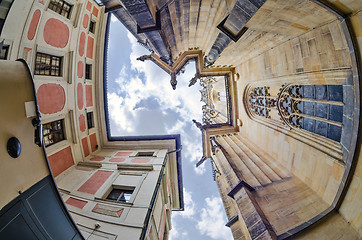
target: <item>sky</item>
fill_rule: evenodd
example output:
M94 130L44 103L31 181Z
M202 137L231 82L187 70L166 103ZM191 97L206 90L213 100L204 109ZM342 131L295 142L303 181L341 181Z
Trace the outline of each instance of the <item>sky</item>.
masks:
M170 82L170 76L155 64L150 61L141 62L136 60L137 57L150 53L143 47L136 40L113 15L111 21L108 48L108 67L107 72L108 90L107 94L111 136L161 135L166 134L181 134L183 175L185 211L172 213L172 228L169 239L174 240L196 240L210 239L225 240L232 239L231 230L225 226L227 220L219 193L216 184L212 176L211 163L207 162L196 168L195 163L202 158L201 131L192 123L192 118L201 122L202 116L202 105L200 92L201 86L197 83L189 89L188 85L189 81L195 74L195 63L191 62L185 67L185 72L177 77L178 82L176 90L172 90Z

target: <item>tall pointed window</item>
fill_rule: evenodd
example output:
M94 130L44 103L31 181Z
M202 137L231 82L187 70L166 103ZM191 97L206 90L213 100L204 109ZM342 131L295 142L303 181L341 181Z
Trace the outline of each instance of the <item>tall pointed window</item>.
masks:
M341 137L343 116L343 85L290 85L281 90L278 100L277 106L282 119L290 126L300 128L317 134L339 142Z
M273 86L272 88L268 86L260 86L249 89L247 95L247 105L252 115L259 117L266 118L275 123L281 120L285 124L291 128L303 129L338 142L341 140L343 116L343 85L303 85L289 84L281 87Z

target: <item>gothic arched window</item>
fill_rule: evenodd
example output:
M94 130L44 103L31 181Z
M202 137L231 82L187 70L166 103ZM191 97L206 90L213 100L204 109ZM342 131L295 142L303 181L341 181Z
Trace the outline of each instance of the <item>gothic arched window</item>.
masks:
M271 87L267 86L259 86L248 89L247 98L247 105L252 115L269 119L274 122L282 120L282 123L287 125L291 128L303 129L338 142L340 141L342 132L343 112L343 85L302 85L291 84L284 85L280 88L276 86Z
M301 128L333 140L339 142L341 138L343 115L343 85L288 85L280 90L277 101L277 107L283 121L291 127Z

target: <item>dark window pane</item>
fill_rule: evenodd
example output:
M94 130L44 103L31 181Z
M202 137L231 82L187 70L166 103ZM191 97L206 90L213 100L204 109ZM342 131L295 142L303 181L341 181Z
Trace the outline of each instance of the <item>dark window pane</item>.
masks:
M94 33L95 27L95 22L91 20L90 23L89 27L89 31L92 33Z
M316 121L316 126L315 133L325 137L327 137L327 130L328 124L324 122Z
M92 65L90 64L86 64L85 75L86 79L91 79L92 78L91 74L92 76Z
M106 199L122 202L129 202L130 199L133 192L133 190L116 189L112 189L111 193L108 195Z
M315 85L315 99L326 100L327 100L327 86L325 85Z
M87 123L88 129L90 129L94 127L93 112L87 112Z
M9 45L4 45L1 50L0 57L0 59L5 60L6 60L8 55L9 49Z
M109 195L108 195L107 199L113 200L117 200L120 195L121 195L123 191L120 189L113 189Z
M334 121L341 122L343 121L343 106L331 105L330 104L330 108L329 119Z
M314 111L315 106L315 103L313 102L304 102L304 109L303 113L311 116L314 116L315 110Z
M314 86L312 85L304 85L303 87L302 85L302 90L303 88L302 94L301 94L303 98L314 98Z
M61 67L61 57L55 56L50 55L48 54L37 52L36 56L35 69L35 74L41 75L60 76L61 76L60 65Z
M328 86L329 90L329 100L336 101L341 101L342 103L343 99L343 86L341 85L330 85Z
M328 110L328 106L330 105L322 103L317 103L316 106L317 107L316 116L323 118L327 118Z
M129 202L130 199L133 192L134 191L124 191L124 192L122 196L119 201L124 202Z
M58 120L50 123L43 124L43 133L45 145L46 147L58 142L59 142L65 139L64 133L63 120L62 118L62 120Z
M339 142L341 138L342 128L331 124L328 124L328 138L333 140Z
M308 118L304 118L303 121L303 129L308 130L306 131L314 132L314 130L315 120Z

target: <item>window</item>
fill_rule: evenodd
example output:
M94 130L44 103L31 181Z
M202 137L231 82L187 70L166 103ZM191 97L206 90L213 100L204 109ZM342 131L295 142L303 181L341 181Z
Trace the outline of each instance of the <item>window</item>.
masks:
M112 189L112 190L109 195L108 195L106 199L115 201L120 202L129 202L132 194L133 192L133 190L119 189Z
M94 127L93 114L93 112L87 112L87 123L88 129L90 129Z
M70 16L70 12L72 7L73 6L69 4L62 0L51 0L49 4L48 8L54 11L67 18L71 17Z
M277 92L268 86L250 88L248 96L248 105L252 113L261 117L270 118L276 120L275 110L277 110L280 119L287 125L292 128L299 128L319 135L330 139L339 142L341 138L343 123L343 85L298 85L292 84L283 86L278 90L277 96L271 96L271 92Z
M226 92L218 92L217 96L218 94L218 97L217 97L219 101L226 102Z
M90 64L86 64L85 73L85 78L88 79L92 79L92 65Z
M44 124L43 125L43 133L45 145L47 147L61 141L65 139L64 130L64 120L62 119L56 121Z
M37 52L36 56L35 67L35 72L33 72L37 75L42 75L57 76L61 76L61 68L62 58L60 57L47 54L43 53Z
M154 153L155 152L138 152L136 156L144 157L148 156L152 157Z
M278 103L278 107L280 110L281 116L284 121L289 123L289 125L306 130L339 142L341 138L343 115L343 85L292 85L285 88L281 93Z
M7 60L9 49L9 45L3 45L0 53L0 59L3 60Z
M96 25L95 21L91 20L90 21L89 28L89 32L94 33L95 31L95 23Z

